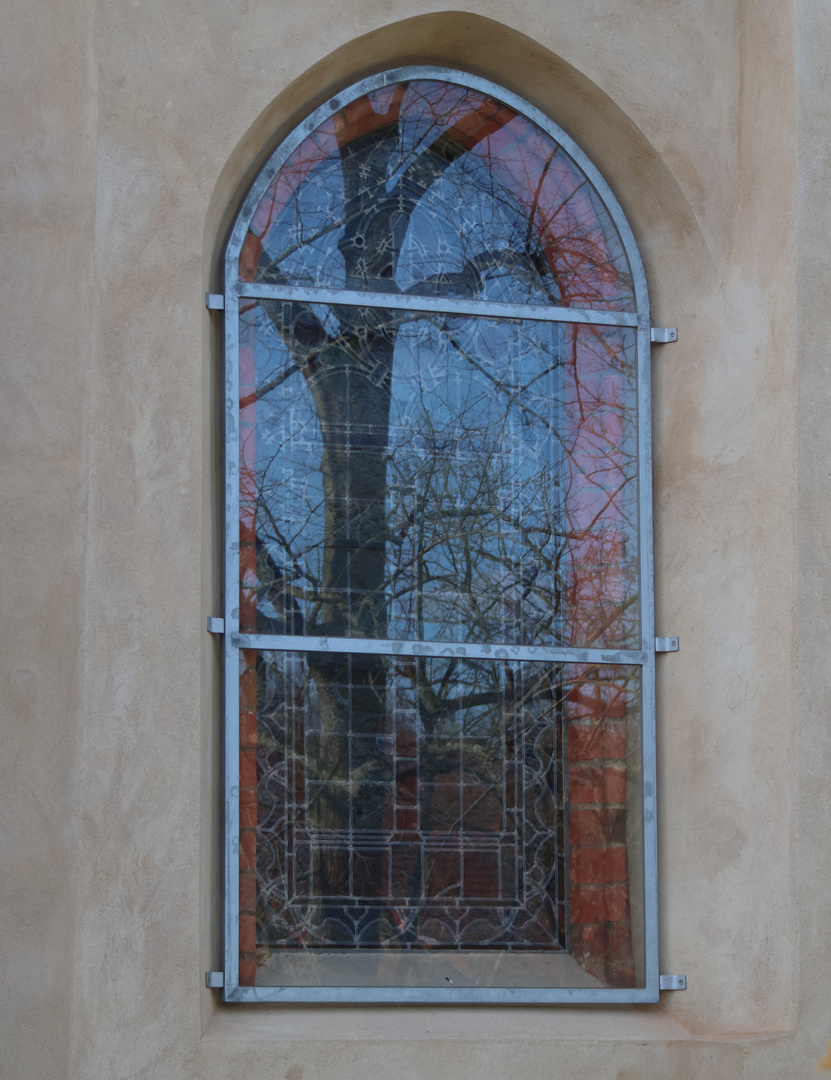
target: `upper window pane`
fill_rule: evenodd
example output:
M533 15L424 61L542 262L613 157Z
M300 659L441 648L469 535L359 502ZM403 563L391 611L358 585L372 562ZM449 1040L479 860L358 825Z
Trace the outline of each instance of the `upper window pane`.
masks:
M634 421L636 406L636 338L634 328L446 315L266 300L242 304L240 319L240 628L246 633L636 649L639 643L638 483Z
M397 83L355 99L318 127L291 153L266 191L254 215L241 252L239 270L242 280L279 284L302 285L625 311L636 309L631 272L616 225L589 180L563 148L527 118L481 91L428 79Z

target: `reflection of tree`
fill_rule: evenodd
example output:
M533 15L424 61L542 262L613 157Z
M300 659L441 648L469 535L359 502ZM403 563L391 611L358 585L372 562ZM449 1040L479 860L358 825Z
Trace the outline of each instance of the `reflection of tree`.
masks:
M374 715L387 718L390 733L381 738L353 722L348 763L340 738L322 727L307 660L273 652L262 657L259 684L261 799L267 816L261 824L260 873L272 905L265 936L276 943L343 944L392 942L401 946L420 939L454 947L465 942L555 949L561 943L563 891L562 746L560 726L551 718L562 706L562 671L556 666L449 660L403 660L389 664L384 701L376 701ZM306 766L306 824L295 829L291 843L298 869L293 884L285 878L282 847L271 839L291 826L284 819L286 791ZM517 863L524 864L526 902L522 912L516 907ZM383 906L361 911L348 896L388 898ZM422 918L402 926L402 912L412 903ZM524 826L518 831L513 816L521 803L527 803ZM354 880L350 888L344 840L347 833ZM333 658L347 681L350 658ZM317 859L309 864L309 834L315 842ZM301 909L304 896L318 897L308 912ZM287 909L286 893L301 906ZM390 803L395 803L396 825L391 822ZM342 898L320 905L326 895Z
M277 448L256 446L243 468L242 488L256 514L256 538L243 530L243 630L341 637L565 643L567 611L607 594L610 578L620 574L626 522L602 523L626 481L620 395L608 401L601 370L620 367L620 338L605 328L588 328L581 348L602 356L595 372L584 380L552 324L501 324L442 317L434 320L390 309L264 300L244 317L262 355L271 333L278 362L242 391L242 409L259 409L257 439L277 431ZM523 157L514 111L472 93L423 92L419 109L404 110L408 88L401 86L346 106L327 135L309 139L307 163L299 151L290 164L298 179L288 197L272 195L270 244L251 234L242 258L259 281L286 284L334 259L346 289L434 296L480 296L597 303L627 290L616 261L583 219L594 209L584 180L566 184L567 167L556 145ZM318 727L305 752L311 825L320 835L378 835L390 830L392 697L407 697L419 737L423 815L450 835L460 822L440 819L441 777L468 772L483 801L506 788L506 730L540 723L525 705L545 700L549 717L562 709L559 674L535 675L528 685L508 685L496 665L418 659L391 667L378 655L309 653L307 663ZM292 419L279 411L300 379L306 391L309 454L293 458L288 473L315 469L305 518L287 523L280 509ZM318 847L311 870L318 897L354 895L337 854ZM440 203L475 220L446 264L433 251L430 229L453 229L452 209L442 212L432 195L441 190ZM289 689L263 669L261 713L285 711ZM533 856L545 891L561 839ZM566 580L564 562L577 551L588 569L579 584ZM592 613L599 631L622 619L622 604ZM384 891L368 854L364 895L384 896ZM428 368L437 358L464 375L454 382ZM498 152L515 145L512 187ZM401 261L424 268L421 279L402 280ZM394 395L403 356L414 373ZM563 421L569 408L582 416L574 432ZM378 920L374 934L388 936L391 916ZM320 917L340 927L334 902ZM423 397L425 381L434 375L440 390ZM589 477L590 497L571 493ZM338 216L325 209L336 190ZM570 522L568 500L580 510ZM280 213L292 223L281 232ZM411 879L412 896L424 885ZM301 194L317 184L314 199Z
M623 350L619 331L581 327L580 367L567 363L572 326L438 317L389 316L396 344L390 403L381 424L355 412L345 417L336 434L348 449L338 458L338 471L320 469L328 451L316 401L295 391L261 406L259 461L250 474L251 503L257 506L260 544L259 595L272 606L274 631L361 637L617 647L632 639L636 626L628 616L638 592L630 566L634 552L634 491L625 378L617 372ZM258 315L261 359L273 352L282 371L281 342L268 336L264 316ZM366 458L377 471L375 488L354 483L358 468L366 482ZM270 362L263 362L265 385L273 381ZM261 602L257 625L270 628ZM373 567L372 589L367 588L366 563Z

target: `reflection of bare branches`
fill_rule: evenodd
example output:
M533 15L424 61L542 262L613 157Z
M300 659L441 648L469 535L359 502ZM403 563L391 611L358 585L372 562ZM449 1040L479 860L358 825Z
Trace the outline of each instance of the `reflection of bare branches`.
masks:
M300 370L296 364L288 364L278 374L259 386L256 390L240 398L240 409L244 409L253 404L281 385L292 375Z
M358 240L366 247L361 259L354 261L360 277L391 287L411 216L427 204L439 214L451 190L457 218L446 223L460 230L462 247L470 251L487 247L476 239L477 229L490 229L492 246L527 253L537 260L535 287L549 302L618 307L631 296L631 276L616 233L586 180L563 151L511 110L471 92L463 93L446 113L450 99L434 84L412 83L380 106L366 97L346 105L335 124L337 136L313 134L295 153L275 180L258 213L256 229L264 250L257 278L271 282L290 269L297 281L337 282L331 255ZM440 262L423 237L408 237L425 259ZM468 220L459 215L472 191L478 193L477 213ZM430 193L441 178L441 200L431 204ZM426 280L432 275L413 269L412 278Z
M268 632L358 638L612 645L633 639L638 585L627 552L633 545L633 330L441 316L377 307L264 300L245 313L255 370L246 381L244 604ZM264 798L274 851L263 849L270 932L282 944L342 947L404 945L560 948L564 942L565 884L558 872L565 848L563 719L569 700L582 708L627 696L627 681L551 665L314 652L275 655L258 663L257 691ZM294 154L285 177L275 179L248 247L251 274L263 283L316 282L401 295L496 297L518 301L626 307L630 288L623 249L583 175L553 142L500 103L458 88L425 82L387 88L348 104ZM503 883L522 879L522 905ZM477 888L491 906L476 908Z

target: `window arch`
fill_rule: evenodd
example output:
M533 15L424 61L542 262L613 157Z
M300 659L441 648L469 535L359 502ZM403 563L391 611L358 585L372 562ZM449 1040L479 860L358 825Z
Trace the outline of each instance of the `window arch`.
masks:
M649 312L644 273L631 232L610 190L571 140L535 108L479 78L445 69L407 68L364 79L317 110L284 141L261 172L236 221L226 253L227 430L226 701L227 714L226 997L230 1000L656 1001L653 663L649 464Z

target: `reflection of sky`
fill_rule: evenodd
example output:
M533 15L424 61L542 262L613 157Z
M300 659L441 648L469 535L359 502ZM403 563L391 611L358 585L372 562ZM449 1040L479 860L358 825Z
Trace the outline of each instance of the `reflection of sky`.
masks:
M345 234L346 214L359 215L349 224L364 232L368 249L379 243L378 227L388 232L382 243L390 243L395 232L395 281L398 289L432 293L435 275L458 275L473 258L489 251L513 256L508 265L490 267L483 291L473 281L444 283L443 295L480 295L485 299L518 302L558 302L632 308L627 261L618 234L605 208L574 162L539 128L502 106L500 123L472 139L470 131L488 127L486 117L496 106L477 93L450 84L415 82L405 91L397 121L373 132L369 162L352 156L366 153L367 139L357 118L354 133L342 132L344 147L339 147L332 121L327 121L292 154L264 197L251 225L285 281L344 287L345 262L338 246ZM444 151L432 154L430 145L455 127L464 152L445 168ZM378 114L390 109L398 88L387 88L369 96ZM396 226L395 213L381 222L377 210L396 197L405 213ZM360 194L345 195L344 172L364 186ZM568 288L562 299L546 262ZM420 156L433 164L410 175ZM537 262L518 265L516 256L536 256Z
M390 635L402 637L505 639L507 620L521 637L528 635L518 623L537 625L536 638L564 633L551 622L559 580L570 580L587 610L599 602L620 602L631 587L630 571L622 571L622 542L634 546L636 510L632 413L634 391L627 377L634 359L633 331L580 329L579 373L569 363L573 327L558 324L402 314L397 326L391 393L391 407L386 452L386 548ZM308 585L321 579L324 532L321 430L307 382L298 371L258 401L256 455L260 492L258 533L287 579ZM262 309L257 307L256 383L262 386L291 363L288 350ZM314 306L332 334L338 325L330 310ZM351 417L353 426L371 430L372 417ZM588 584L573 584L582 572Z
M420 196L411 215L396 266L396 284L402 293L438 274L460 273L469 259L483 251L512 252L524 246L524 213L507 191L498 187L487 164L473 154L464 154ZM344 203L342 163L338 158L323 161L305 183L299 186L268 234L265 247L272 260L280 258L279 267L290 281L342 287L345 281L344 259L337 245L343 234ZM542 283L532 271L509 267L490 270L481 297L492 301L545 303L549 298ZM459 285L445 290L445 295L470 295L470 288Z
M279 568L289 575L298 563L318 579L320 575L321 542L324 534L323 489L320 467L322 448L320 426L309 390L298 371L257 402L256 466L261 488L258 535L269 540L269 548ZM258 386L268 382L292 362L288 350L260 306L251 314L256 325L256 381Z

